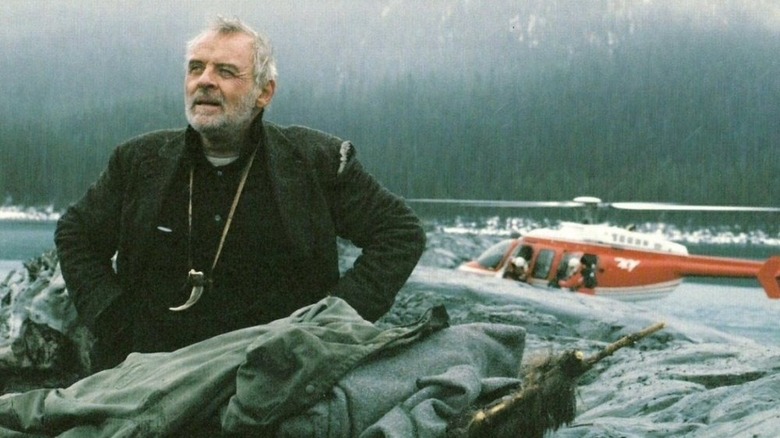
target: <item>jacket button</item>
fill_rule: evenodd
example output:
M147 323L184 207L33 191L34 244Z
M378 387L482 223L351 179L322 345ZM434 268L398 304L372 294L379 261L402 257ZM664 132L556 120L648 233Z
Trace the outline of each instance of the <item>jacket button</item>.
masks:
M310 384L305 387L305 392L308 394L312 394L315 392L315 388L314 385Z

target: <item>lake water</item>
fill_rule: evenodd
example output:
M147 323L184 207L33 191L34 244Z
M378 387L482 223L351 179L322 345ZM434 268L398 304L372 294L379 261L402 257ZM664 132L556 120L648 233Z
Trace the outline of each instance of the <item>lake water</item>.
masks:
M6 263L10 260L26 260L54 247L53 236L56 223L52 221L0 221L0 260L6 261Z
M763 343L780 345L780 330L777 326L780 316L780 300L769 300L755 280L696 279L687 280L668 297L636 305L651 308L662 319L664 315L670 315L683 320L703 324L733 334L750 338ZM12 270L21 268L22 262L54 247L53 238L55 221L0 221L0 281ZM773 245L744 244L736 245L697 243L688 245L690 253L761 259L774 255L780 255L780 247ZM454 234L452 239L470 239ZM465 243L460 247L468 248ZM477 254L466 254L471 257Z

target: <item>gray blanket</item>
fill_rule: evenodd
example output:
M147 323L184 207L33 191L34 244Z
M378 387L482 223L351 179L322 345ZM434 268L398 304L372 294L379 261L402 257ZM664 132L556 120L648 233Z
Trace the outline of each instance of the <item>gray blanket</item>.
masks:
M301 414L282 422L277 436L293 438L316 437L338 438L357 437L396 437L400 438L421 437L443 437L449 419L464 412L469 405L493 398L495 394L518 384L517 374L524 346L524 330L515 326L492 324L466 324L445 329L394 355L377 358L351 371L334 387L331 395Z

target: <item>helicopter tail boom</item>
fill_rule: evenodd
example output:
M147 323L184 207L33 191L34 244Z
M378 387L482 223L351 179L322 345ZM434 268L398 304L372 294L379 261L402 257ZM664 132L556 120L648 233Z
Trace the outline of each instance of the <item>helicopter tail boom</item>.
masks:
M759 281L769 299L780 299L780 256L772 256L764 262L753 260L703 256L685 256L675 262L676 273L681 276L706 277L755 278Z
M758 280L764 289L768 297L772 299L780 299L780 256L773 256L764 263L760 269L757 275Z

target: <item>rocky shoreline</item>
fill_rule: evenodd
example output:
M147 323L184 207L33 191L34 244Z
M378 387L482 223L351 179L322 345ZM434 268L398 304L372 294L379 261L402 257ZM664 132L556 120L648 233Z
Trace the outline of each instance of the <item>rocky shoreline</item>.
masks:
M780 426L780 347L761 345L751 340L723 333L710 328L659 315L630 304L564 292L538 290L496 279L481 279L478 283L465 274L434 268L419 268L399 296L396 307L383 321L404 322L421 309L434 304L445 304L454 323L479 321L505 323L523 326L527 331L525 360L531 360L534 356L573 349L589 353L628 334L661 320L667 324L665 329L631 348L624 349L599 364L579 381L577 416L572 424L550 435L556 437L666 437L670 436L733 437L774 437Z
M524 361L543 355L577 349L589 354L626 335L658 322L665 322L667 327L633 347L624 349L600 363L580 379L577 395L577 410L574 422L550 435L557 437L631 437L694 436L715 437L730 436L771 437L780 429L780 347L764 345L703 326L657 314L644 307L556 290L545 291L494 278L476 278L447 268L429 266L434 258L440 264L456 263L454 254L441 250L435 253L429 252L400 293L392 310L377 323L381 326L408 324L434 305L445 305L453 325L475 322L497 323L521 326L527 331ZM56 261L45 255L26 264L27 275L12 272L0 287L0 334L6 339L0 343L0 375L3 393L46 387L66 386L74 381L85 367L84 352L90 341L88 334L72 320L74 316L56 269Z

